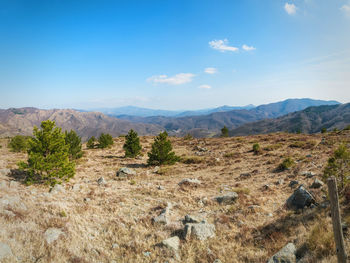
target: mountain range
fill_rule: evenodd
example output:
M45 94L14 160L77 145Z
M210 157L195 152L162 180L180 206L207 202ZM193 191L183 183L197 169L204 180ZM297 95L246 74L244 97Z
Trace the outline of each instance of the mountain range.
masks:
M74 129L84 140L92 136L98 136L102 133L109 133L113 136L125 134L131 129L135 130L141 135L154 135L165 129L172 136L182 136L189 133L196 137L210 137L218 135L222 127L228 127L231 135L238 135L258 133L265 133L275 131L293 131L297 129L303 132L316 132L321 126L332 127L342 127L349 122L348 118L349 114L347 104L340 104L335 101L324 101L308 99L289 99L284 101L262 105L253 108L237 109L229 110L236 107L226 106L213 109L212 114L176 117L162 116L152 116L146 117L125 115L121 115L117 118L98 112L85 112L69 109L60 109L44 110L33 108L20 108L0 109L0 136L4 137L18 134L31 135L33 126L40 126L41 121L49 119L55 121L58 126L65 130ZM191 111L185 111L177 114L186 114ZM311 106L317 107L307 108Z

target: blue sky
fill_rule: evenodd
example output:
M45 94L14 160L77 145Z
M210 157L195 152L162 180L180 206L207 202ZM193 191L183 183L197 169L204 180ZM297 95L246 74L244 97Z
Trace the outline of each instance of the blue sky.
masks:
M276 0L208 1L204 0L192 1L138 1L128 0L122 1L26 0L0 0L0 108L31 106L42 108L81 108L114 107L129 105L165 109L194 109L228 105L262 104L286 99L307 97L350 102L350 0Z

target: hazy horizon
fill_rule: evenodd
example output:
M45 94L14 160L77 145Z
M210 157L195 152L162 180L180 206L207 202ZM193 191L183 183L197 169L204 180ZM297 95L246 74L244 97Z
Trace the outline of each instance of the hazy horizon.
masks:
M218 107L223 105L238 106L266 104L292 98L314 98L322 100L334 100L345 103L350 101L350 0L320 1L313 0L223 1L129 1L123 2L89 1L46 1L0 0L0 84L1 90L0 108L20 107L89 109L94 108L111 108L129 105L153 109L176 110L192 110Z

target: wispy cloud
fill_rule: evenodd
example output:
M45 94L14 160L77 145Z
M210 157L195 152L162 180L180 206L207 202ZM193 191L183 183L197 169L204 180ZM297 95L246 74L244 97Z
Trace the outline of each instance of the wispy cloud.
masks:
M196 74L188 73L180 73L173 76L169 77L166 75L161 75L153 76L147 79L147 81L155 83L161 83L173 85L179 85L191 82L193 79L195 75Z
M226 39L222 40L213 40L209 42L209 46L214 49L222 52L229 51L235 52L239 50L239 48L233 46L229 46L228 44L228 40Z
M344 5L339 9L342 11L347 15L350 16L350 4L346 5Z
M243 50L247 51L251 51L257 49L255 47L246 45L244 44L242 47Z
M293 4L285 3L284 8L286 12L290 15L292 15L296 14L297 7Z
M209 74L213 74L217 73L217 69L213 67L207 67L209 68L205 68L204 71L205 73Z
M213 88L209 85L208 85L204 84L206 85L201 85L197 88L204 89L209 89Z

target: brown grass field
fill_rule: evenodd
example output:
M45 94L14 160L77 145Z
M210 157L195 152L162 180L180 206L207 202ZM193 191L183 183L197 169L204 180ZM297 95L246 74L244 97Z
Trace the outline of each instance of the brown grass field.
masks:
M49 193L49 187L42 185L25 186L20 177L0 174L0 241L9 245L13 254L2 262L204 262L214 262L217 258L224 262L264 262L289 242L294 242L304 262L336 262L331 221L328 208L308 208L301 211L290 211L285 208L285 201L295 190L288 186L290 180L297 180L308 188L315 179L302 176L302 171L313 171L320 180L326 164L334 149L342 142L350 142L350 131L312 135L279 133L267 135L227 138L193 139L171 138L175 153L187 160L171 166L161 167L158 172L154 172L154 167L147 167L147 153L150 149L153 137L140 137L144 156L138 159L124 158L123 146L124 138L116 138L113 146L108 149L84 149L84 157L78 160L75 177L63 185L65 192ZM155 245L163 240L179 233L183 230L182 220L186 214L197 215L205 218L216 226L216 236L205 241L191 240L180 240L180 259L172 258L167 250ZM26 154L10 152L7 146L8 139L0 139L0 169L16 169L18 161L26 159ZM158 215L168 202L172 202L171 221L168 225L153 224L152 218ZM233 189L240 196L234 205L219 205L213 198ZM52 227L61 229L63 233L56 241L48 244L44 237L45 230ZM128 167L136 171L137 175L129 179L119 180L115 172L122 167ZM296 163L291 169L281 172L274 171L285 157L291 157ZM202 182L199 186L178 186L183 178L196 178ZM311 191L320 203L327 197L327 187ZM350 223L349 206L342 200L342 220ZM251 151L253 143L260 143L262 151L258 156ZM100 186L96 181L102 176L108 184ZM239 176L243 173L250 173L252 177L244 178ZM198 153L197 147L207 148L207 151ZM345 235L346 245L349 251L349 237ZM276 183L281 179L285 181L280 184Z

